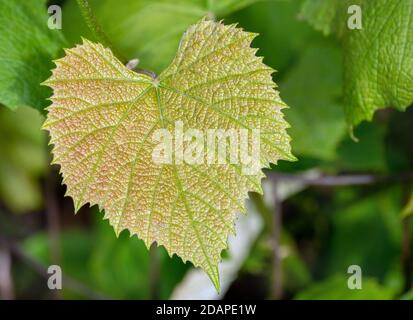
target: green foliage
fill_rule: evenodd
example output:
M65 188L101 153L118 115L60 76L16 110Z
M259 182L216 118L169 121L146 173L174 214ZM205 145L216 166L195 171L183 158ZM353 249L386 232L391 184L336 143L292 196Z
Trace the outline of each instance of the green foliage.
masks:
M187 28L205 16L216 17L221 17L255 2L258 0L214 0L210 1L200 0L123 0L120 6L118 0L110 0L106 1L92 0L90 4L100 24L114 45L118 49L129 59L138 58L140 62L139 66L159 73L171 62L178 48L180 38ZM72 44L80 43L80 35L92 40L96 40L80 17L80 11L75 1L68 1L63 10L65 16L63 29L67 37Z
M60 30L50 30L47 25L46 0L32 0L18 1L0 0L0 61L1 65L0 72L0 103L11 109L15 109L19 106L30 106L42 110L47 104L46 98L50 96L51 90L45 87L41 87L40 83L50 75L53 64L51 60L55 58L65 42Z
M299 300L382 300L391 299L393 296L393 292L377 283L374 279L363 278L363 286L361 290L350 290L347 285L348 278L341 275L337 275L319 283L314 284L309 288L299 293L295 298Z
M166 299L170 296L175 285L181 281L186 271L189 267L189 264L185 264L176 256L170 257L165 249L161 247L157 247L150 249L155 252L150 252L142 241L132 238L126 233L122 233L119 238L113 237L113 230L106 221L103 225L100 220L97 229L97 236L99 245L95 246L92 254L90 258L90 272L94 274L97 288L108 295L114 296L120 298L151 298L151 273L157 268L152 264L158 264L159 272L157 276L158 282L159 298ZM151 261L151 255L156 261Z
M61 252L62 260L60 264L65 275L77 281L81 281L103 297L118 299L151 299L150 273L152 268L150 260L150 254L142 241L128 237L126 233L122 234L119 238L114 237L112 229L107 222L102 223L99 213L94 219L98 222L92 230L80 229L68 229L61 235ZM174 287L182 278L188 268L176 256L171 259L163 248L157 248L155 252L158 256L160 277L159 299L168 299ZM53 262L50 257L50 242L46 233L40 232L26 239L23 245L25 253L36 259L45 265L49 265ZM75 290L69 286L64 286L63 294L67 298L91 298L83 293Z
M347 120L350 125L356 125L365 120L371 120L377 108L394 107L400 110L405 110L413 101L413 27L411 21L413 2L409 0L394 1L390 0L360 0L356 1L326 0L307 0L304 4L302 10L302 16L318 29L327 34L335 30L342 39L344 62L344 103ZM360 5L362 12L362 30L351 30L345 26L348 18L347 9L351 3Z
M333 234L327 245L329 253L323 263L326 274L333 274L345 271L349 265L359 265L364 271L364 276L372 276L382 280L400 257L401 233L399 212L402 199L399 188L391 188L374 194L361 196L348 191L337 192L332 221ZM369 239L381 239L379 245Z
M280 79L280 90L282 98L295 107L285 110L286 116L291 126L288 132L292 135L294 152L298 155L327 160L333 160L336 155L336 148L345 134L345 120L341 100L342 82L341 53L336 43L330 39L324 39L303 22L296 18L300 5L299 1L264 2L247 8L234 15L230 20L239 22L242 26L260 34L253 42L260 48L258 53L264 56L264 61L277 70L275 78Z
M233 23L239 23L241 27L252 32L258 33L260 37L254 38L253 46L259 48L258 54L264 57L264 62L274 68L278 72L273 76L279 81L292 64L295 64L296 60L300 58L302 51L306 49L308 44L315 42L319 42L322 37L303 21L297 20L297 13L300 7L300 1L263 1L242 10L224 20Z
M299 16L301 19L305 20L313 26L316 30L321 31L324 35L328 35L334 32L340 36L342 36L346 28L347 22L347 9L352 4L360 4L360 0L305 0L302 5Z
M409 0L395 1L389 0L363 1L363 30L359 32L349 32L344 41L344 84L346 113L348 121L356 125L363 120L371 120L375 110L390 106L404 111L413 101L413 26L410 19L413 14L413 2Z
M341 58L339 49L329 44L310 45L303 53L296 65L292 67L280 86L280 90L286 102L295 107L286 110L286 119L291 125L290 133L294 142L293 150L295 154L329 160L334 159L336 148L346 132L344 114L340 103L341 91L341 71L339 67Z
M354 133L360 141L356 142L349 137L348 137L340 143L337 149L337 156L333 164L334 167L342 170L355 171L367 171L379 173L387 172L387 165L386 152L384 143L385 131L383 127L375 123L364 123L355 129Z

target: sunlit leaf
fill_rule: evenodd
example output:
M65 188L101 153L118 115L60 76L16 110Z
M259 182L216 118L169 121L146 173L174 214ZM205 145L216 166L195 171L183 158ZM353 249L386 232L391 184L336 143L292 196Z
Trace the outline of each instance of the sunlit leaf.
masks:
M209 165L205 161L200 164L177 163L160 165L153 160L152 153L158 142L154 141L153 134L158 129L166 129L173 134L179 120L185 129L220 129L247 130L251 134L252 129L260 129L258 163L259 167L267 167L281 159L294 159L290 152L289 138L286 132L287 125L280 110L286 107L279 97L271 76L273 70L262 63L262 58L255 56L256 49L249 47L254 35L233 26L203 20L187 30L182 39L176 56L169 66L158 78L136 73L124 67L110 51L85 39L83 44L66 51L66 57L56 61L57 66L47 84L55 90L44 127L50 131L55 163L60 164L67 192L74 200L76 209L87 203L100 205L117 233L127 229L144 240L148 247L154 241L166 248L170 254L177 253L184 261L189 260L206 271L217 288L219 284L217 267L221 252L227 245L227 236L234 231L235 211L245 211L244 201L249 191L261 192L260 180L264 176L260 170L250 175L243 174L243 165L229 162ZM248 150L252 150L253 139L248 139Z

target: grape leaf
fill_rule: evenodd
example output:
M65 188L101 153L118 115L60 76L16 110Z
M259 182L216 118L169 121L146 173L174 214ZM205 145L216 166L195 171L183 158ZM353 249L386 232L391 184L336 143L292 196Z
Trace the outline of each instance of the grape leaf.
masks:
M205 16L221 17L260 0L221 0L217 1L193 0L123 0L121 7L118 0L91 0L90 4L103 29L115 46L129 59L139 58L141 67L159 72L165 68L174 56L179 44L180 37L187 28ZM87 27L80 17L79 9L75 1L69 1L64 7L63 31L71 43L78 43L81 36L94 40Z
M0 0L0 60L2 64L0 71L0 103L11 109L15 109L19 106L26 105L42 110L47 104L45 99L50 95L50 89L39 85L43 81L49 77L52 66L51 60L56 57L60 48L64 45L65 41L60 30L50 30L47 25L48 19L47 13L46 0L36 0L16 1Z
M400 110L405 110L413 101L413 26L411 17L413 13L413 0L379 0L371 1L363 0L351 1L330 0L321 2L316 0L307 0L303 7L303 14L319 29L323 30L327 33L334 31L338 32L342 42L344 53L344 99L346 115L349 124L354 126L365 120L371 120L376 110L385 107L394 107ZM350 4L357 4L361 6L362 12L362 30L351 30L346 28L348 16L347 9ZM311 15L311 12L318 12L318 15ZM328 12L325 16L319 12Z
M19 107L16 111L12 111L0 105L0 196L1 202L7 206L12 212L21 213L40 209L42 205L42 190L39 178L43 176L46 171L48 159L48 153L46 149L46 137L45 133L39 130L43 120L38 111L28 107Z
M166 248L169 253L179 255L184 261L189 260L206 271L217 289L219 288L218 265L221 252L227 245L227 236L234 231L235 210L245 211L244 201L249 191L261 192L260 180L264 176L261 171L252 175L243 175L240 165L227 162L219 165L177 163L160 165L153 161L152 152L157 143L151 138L155 130L164 128L174 133L176 121L182 121L184 129L261 129L259 167L268 167L270 162L276 163L280 159L293 160L290 150L289 137L286 132L287 125L280 110L286 106L280 99L271 76L273 70L262 63L262 58L255 56L256 49L250 47L254 34L245 32L234 25L227 26L211 21L202 20L187 30L182 39L177 54L170 65L156 79L128 70L113 55L110 50L87 40L82 44L66 51L66 56L57 61L52 77L45 82L55 90L44 127L49 130L53 144L54 162L60 164L67 192L74 200L76 210L86 203L99 204L117 233L125 229L139 236L148 246L155 241ZM252 142L250 138L247 145L252 149Z

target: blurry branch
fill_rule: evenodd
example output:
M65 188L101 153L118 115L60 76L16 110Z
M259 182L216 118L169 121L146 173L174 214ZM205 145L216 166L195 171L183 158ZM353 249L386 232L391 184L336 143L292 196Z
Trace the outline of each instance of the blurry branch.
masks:
M47 225L48 235L50 246L50 259L51 263L57 265L61 265L61 244L60 237L59 214L58 204L57 202L55 186L56 185L55 172L52 167L49 167L49 171L48 175L46 179L45 187L46 207ZM53 293L55 299L60 299L60 293L58 290L54 290Z
M110 48L120 60L124 63L126 62L126 59L116 50L98 22L93 12L88 0L77 0L78 5L80 9L82 15L88 27L92 33L96 40L106 47Z
M0 299L9 300L13 299L14 297L13 281L11 268L12 264L10 251L7 246L0 243Z
M272 232L272 243L273 247L272 264L272 279L271 294L271 298L278 300L282 298L283 294L282 264L281 245L282 218L282 202L277 193L277 183L275 183L274 189L274 213L272 216L272 224L271 228Z
M38 274L46 279L50 276L47 271L47 267L37 260L24 252L18 244L4 239L0 237L0 248L7 248L11 254L24 263L32 269ZM62 275L63 286L81 295L90 299L96 299L100 300L109 298L97 293L88 287L81 283L65 275Z
M405 182L413 180L413 173L409 172L396 175L385 176L364 174L356 175L351 174L341 175L322 175L315 177L311 177L301 174L292 174L267 171L266 174L271 181L295 181L300 182L308 186L333 187L344 186L367 185L371 185L385 183Z
M55 186L56 185L55 172L53 169L49 169L49 174L46 181L46 193L46 209L49 239L51 251L51 260L53 264L60 265L61 257L60 227L59 222L59 215L58 202L57 202Z

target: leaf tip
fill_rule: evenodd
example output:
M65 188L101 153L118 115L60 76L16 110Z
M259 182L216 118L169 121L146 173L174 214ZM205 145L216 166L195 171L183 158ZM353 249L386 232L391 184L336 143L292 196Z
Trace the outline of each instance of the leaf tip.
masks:
M358 143L359 141L359 139L355 136L354 131L354 126L352 125L350 125L348 129L348 133L350 137L354 142Z
M212 270L211 271L207 273L217 292L219 294L221 290L220 285L219 275L218 266L214 266Z
M79 211L83 205L81 202L82 201L77 200L75 201L74 202L74 214L76 215Z

